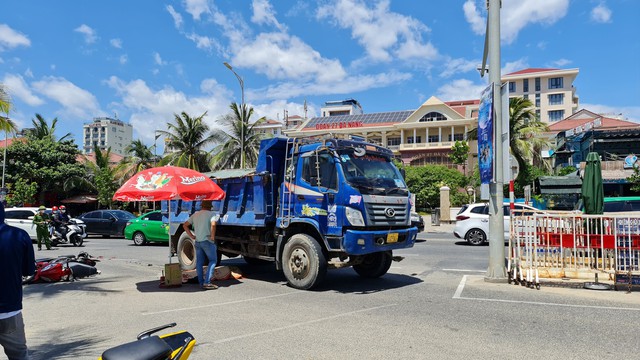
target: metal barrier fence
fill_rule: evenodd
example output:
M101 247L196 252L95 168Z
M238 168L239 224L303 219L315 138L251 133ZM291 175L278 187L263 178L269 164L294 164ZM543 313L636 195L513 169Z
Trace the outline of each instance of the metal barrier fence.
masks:
M569 278L576 279L592 277L599 272L607 273L615 284L640 285L640 214L602 215L587 215L571 212L559 212L537 213L512 211L510 226L510 238L507 268L509 275L509 281L539 288L539 278Z

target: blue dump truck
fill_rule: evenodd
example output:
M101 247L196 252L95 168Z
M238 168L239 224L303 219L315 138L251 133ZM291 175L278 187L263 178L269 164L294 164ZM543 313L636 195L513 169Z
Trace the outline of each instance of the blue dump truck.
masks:
M393 154L389 149L354 138L347 139L329 138L325 139L271 138L261 142L256 170L226 170L207 174L226 192L226 198L213 202L213 210L221 215L216 232L219 256L223 254L228 257L243 256L247 263L275 262L277 268L282 270L290 286L300 289L311 289L322 281L328 269L351 266L361 277L372 278L383 276L389 269L393 258L392 250L413 247L419 230L410 223L410 195L401 173L392 162ZM171 206L178 211L173 215L171 227L172 243L183 269L193 269L195 265L194 243L179 226L193 211L199 210L199 203L181 202Z

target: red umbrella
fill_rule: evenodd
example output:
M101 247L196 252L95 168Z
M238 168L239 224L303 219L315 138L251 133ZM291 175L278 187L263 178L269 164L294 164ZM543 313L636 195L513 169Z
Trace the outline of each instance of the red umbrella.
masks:
M167 166L145 169L137 173L116 191L112 200L121 201L143 201L176 200L180 199L189 201L198 200L219 200L225 197L225 192L213 181L205 175L197 171L181 167ZM169 202L168 217L171 224L171 202ZM169 263L171 263L171 246L169 246L170 251L169 258ZM169 244L171 244L171 232L169 232Z
M167 166L146 169L137 173L116 191L112 200L121 201L144 201L175 200L180 199L193 201L194 200L219 200L224 198L225 194L223 190L219 188L217 184L205 175L197 171L181 167Z

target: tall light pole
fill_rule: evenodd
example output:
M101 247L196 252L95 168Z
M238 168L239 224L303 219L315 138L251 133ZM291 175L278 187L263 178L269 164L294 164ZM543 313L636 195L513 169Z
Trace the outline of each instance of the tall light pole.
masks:
M240 165L241 169L244 169L244 129L245 125L244 120L245 113L244 104L245 104L244 97L244 83L242 77L235 72L232 67L228 62L222 63L235 75L239 82L241 89L241 110L240 112L242 125L241 128L241 134Z

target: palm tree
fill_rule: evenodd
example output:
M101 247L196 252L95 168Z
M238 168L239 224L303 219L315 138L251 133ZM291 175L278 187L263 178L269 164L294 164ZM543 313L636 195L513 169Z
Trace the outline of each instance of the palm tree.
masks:
M44 139L48 138L55 142L56 140L55 131L58 120L56 117L52 121L51 126L48 125L47 120L42 117L41 115L36 113L35 115L35 119L32 119L33 128L29 131L28 135L33 138L38 139ZM72 137L72 133L67 133L59 139L58 142L68 140Z
M5 116L0 115L0 131L9 132L16 132L17 128L16 124L8 117L10 111L12 107L11 99L4 85L0 83L0 113L7 115Z
M108 207L111 207L113 195L120 184L116 179L116 168L110 164L111 151L110 147L103 151L96 145L94 145L95 162L91 162L85 155L84 160L84 165L86 169L85 175L80 177L77 176L68 178L63 185L65 193L73 189L87 191L93 194L97 194L99 203Z
M510 149L511 153L518 164L520 170L515 181L523 185L526 175L527 166L531 161L535 166L542 167L546 170L550 170L547 162L543 161L540 150L550 145L549 141L541 135L548 130L548 126L539 120L533 110L533 104L530 100L519 97L515 97L509 99L509 121ZM468 139L477 139L477 127L468 132Z
M187 168L202 172L209 171L210 154L204 148L208 145L212 144L215 140L208 125L204 123L203 119L207 112L195 118L190 117L185 111L179 115L174 113L175 123L167 123L168 131L160 130L157 132L167 137L167 145L171 147L172 151L162 159L161 163L166 164L170 164Z
M156 157L149 146L145 145L140 139L135 140L124 149L127 155L121 161L117 168L117 176L126 180L138 172L145 169L153 167Z
M214 156L211 168L216 169L241 168L241 153L244 152L244 162L245 168L255 167L257 162L260 141L263 135L253 130L257 126L266 121L265 116L250 124L250 119L254 112L253 108L243 104L239 107L237 103L233 103L229 106L233 112L222 117L221 121L229 131L219 130L215 131L214 135L219 144L213 151Z

